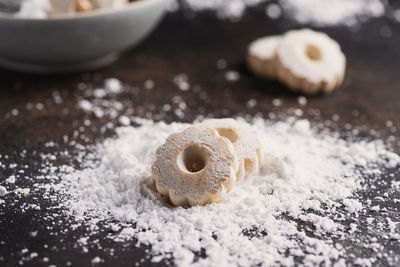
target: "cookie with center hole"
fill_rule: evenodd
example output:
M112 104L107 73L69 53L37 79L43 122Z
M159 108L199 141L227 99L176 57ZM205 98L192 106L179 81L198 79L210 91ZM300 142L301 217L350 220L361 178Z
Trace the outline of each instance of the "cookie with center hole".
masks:
M211 128L203 127L196 127L192 126L179 133L174 133L169 136L164 144L159 147L156 152L156 158L152 168L152 175L158 192L162 195L168 196L173 204L177 206L193 205L204 205L221 201L231 189L235 183L236 179L237 160L232 143L227 139L219 135L217 131Z
M281 38L276 57L277 57L276 75L279 80L293 90L309 94L314 94L319 92L328 93L332 91L342 83L344 78L345 73L346 59L338 43L334 40L324 33L306 29L287 31Z
M263 160L262 146L257 131L252 126L245 122L236 120L229 118L222 119L210 119L204 121L199 125L212 128L216 130L220 136L227 138L233 145L236 156L239 164L236 175L237 179L245 178L259 170L260 165Z

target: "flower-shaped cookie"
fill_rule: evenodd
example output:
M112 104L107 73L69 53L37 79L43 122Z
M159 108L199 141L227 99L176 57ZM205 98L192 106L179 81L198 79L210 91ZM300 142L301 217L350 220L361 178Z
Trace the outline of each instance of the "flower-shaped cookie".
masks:
M226 118L224 119L212 119L204 121L199 125L212 128L218 131L219 135L228 139L233 145L235 154L238 159L239 166L236 175L238 179L245 178L259 169L259 166L263 160L263 155L260 142L257 131L248 124L244 122L235 120L230 118Z
M174 205L203 205L221 201L226 193L231 189L236 180L236 176L237 162L232 143L227 139L220 136L216 130L204 127L190 127L182 132L172 134L167 138L166 142L157 149L156 155L156 159L152 167L152 173L156 188L160 194L168 196Z

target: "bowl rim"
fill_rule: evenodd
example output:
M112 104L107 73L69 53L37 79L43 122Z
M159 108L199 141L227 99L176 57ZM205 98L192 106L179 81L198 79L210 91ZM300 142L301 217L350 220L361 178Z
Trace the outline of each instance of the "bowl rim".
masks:
M71 14L61 14L46 18L32 18L18 17L13 14L5 13L0 11L0 20L27 21L25 22L42 21L49 21L72 20L81 19L112 14L121 13L148 5L154 2L166 2L170 0L136 0L128 3L125 7L115 8L107 8L99 9L88 12L79 13Z

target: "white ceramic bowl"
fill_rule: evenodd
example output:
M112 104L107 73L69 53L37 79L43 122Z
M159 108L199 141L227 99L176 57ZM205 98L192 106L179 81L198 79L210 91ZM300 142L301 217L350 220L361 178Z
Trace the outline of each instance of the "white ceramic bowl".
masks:
M47 73L56 73L82 71L102 67L115 61L121 53L137 44L142 40L153 30L160 20L166 9L167 0L137 0L120 9L114 10L98 10L82 14L72 15L65 15L44 19L33 19L17 18L8 14L0 14L0 67L26 72Z

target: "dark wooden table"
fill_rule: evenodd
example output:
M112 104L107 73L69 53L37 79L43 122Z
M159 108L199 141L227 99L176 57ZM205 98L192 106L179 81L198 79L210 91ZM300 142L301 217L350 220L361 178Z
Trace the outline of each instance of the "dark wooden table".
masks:
M364 128L366 136L374 128L383 139L393 135L395 151L399 152L400 104L400 24L386 17L373 19L361 26L357 31L344 27L318 28L326 32L340 43L348 60L345 83L331 95L310 97L306 106L300 106L298 102L299 95L291 92L278 83L255 78L246 68L244 58L248 43L261 36L280 33L300 26L286 19L270 20L264 16L264 7L249 10L239 23L216 19L215 15L206 12L187 19L182 12L167 15L157 30L142 44L123 55L120 60L110 66L94 72L63 75L32 75L0 70L0 154L10 156L0 160L7 165L16 162L19 166L27 165L25 175L28 179L17 179L18 187L29 187L40 172L41 159L38 152L54 153L54 148L44 147L45 142L53 141L60 144L58 150L70 150L68 143L63 140L84 124L84 119L90 119L92 123L84 132L85 137L76 141L85 144L93 144L111 135L113 131L101 132L99 128L107 122L117 120L108 118L97 118L76 108L77 102L85 93L77 86L82 81L94 87L100 86L105 78L116 77L136 93L120 94L119 98L124 104L124 112L137 116L169 121L191 121L199 115L211 114L216 117L263 114L267 118L269 113L288 114L294 109L301 108L305 117L317 123L339 116L339 121L333 123L333 128L344 129L347 123ZM93 245L86 254L74 244L84 232L64 229L63 224L49 225L47 217L52 216L51 203L40 199L37 194L27 198L5 197L6 203L0 206L0 266L18 266L20 261L29 266L65 265L69 261L75 266L88 266L95 256L101 256L107 266L131 266L145 256L145 247L136 248L133 244L116 244L103 238L107 233L101 232L98 238L103 250ZM359 229L366 239L376 237L385 250L400 254L400 242L381 239L378 234L368 231L367 226L360 222ZM186 74L192 87L197 86L204 93L200 96L195 90L180 91L173 81L173 77L181 73ZM368 216L383 217L388 216L395 221L400 221L400 204L389 201L381 205L392 208L389 214L368 214ZM187 103L183 118L174 113L174 108L168 112L161 110L164 103L177 107L177 95ZM356 243L351 243L353 255L362 257L375 256L374 252ZM380 195L388 188L379 185L375 188L361 196L365 199ZM22 212L20 207L25 203L40 202L42 210ZM228 69L240 72L240 79L234 82L225 80L224 74ZM0 167L0 182L13 173L14 169ZM39 256L27 261L21 251L26 248L31 252L37 252ZM156 83L152 90L144 89L143 83L150 78ZM228 67L224 70L217 69L216 62L220 59L226 60ZM282 106L272 106L272 99L282 99ZM391 30L391 36L382 37L382 28ZM248 107L247 103L251 99L258 101L254 107ZM55 97L58 93L63 98L62 103L56 103ZM145 258L143 265L161 265L164 263L152 264ZM390 264L384 259L378 262L383 266ZM18 110L18 116L11 115L13 108ZM49 263L43 263L43 257L49 257ZM113 257L108 253L111 248L115 250ZM60 157L59 164L69 159ZM39 233L35 236L29 235L33 231ZM398 172L394 179L400 180Z

